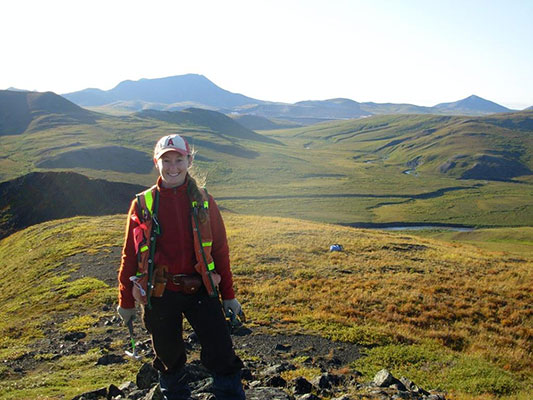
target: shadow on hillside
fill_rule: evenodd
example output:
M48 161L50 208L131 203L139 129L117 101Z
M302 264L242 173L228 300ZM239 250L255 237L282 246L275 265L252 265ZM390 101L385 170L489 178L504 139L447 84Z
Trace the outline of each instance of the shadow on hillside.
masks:
M100 147L84 148L64 152L54 156L44 159L36 164L36 167L43 168L85 168L99 170L108 170L117 172L147 174L151 172L153 168L153 162L150 156L146 153L133 149L117 146L104 146Z

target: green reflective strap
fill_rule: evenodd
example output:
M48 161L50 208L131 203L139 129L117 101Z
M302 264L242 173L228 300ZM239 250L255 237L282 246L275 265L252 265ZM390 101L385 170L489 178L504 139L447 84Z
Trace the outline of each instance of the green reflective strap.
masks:
M203 242L202 245L204 247L210 247L212 246L212 242Z
M192 203L192 207L197 207L197 202L196 201L192 201L191 205Z
M146 245L145 245L141 247L140 250L142 252L149 250L149 247Z
M215 270L215 266L214 262L212 262L207 265L209 271L211 271Z
M146 206L151 214L152 214L153 210L153 202L152 191L151 189L144 192Z
M204 207L203 205L204 209L208 209L209 205L208 201L204 201Z

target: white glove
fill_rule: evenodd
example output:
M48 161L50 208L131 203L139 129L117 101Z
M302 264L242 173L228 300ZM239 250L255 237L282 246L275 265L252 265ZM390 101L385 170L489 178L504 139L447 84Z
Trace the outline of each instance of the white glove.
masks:
M234 313L232 314L240 316L240 317L244 315L242 309L241 305L238 300L234 298L234 299L227 300L223 300L223 307L226 314L227 315L229 314L229 310L230 310Z
M126 326L127 324L135 318L136 310L135 308L122 308L121 306L117 306L117 311Z

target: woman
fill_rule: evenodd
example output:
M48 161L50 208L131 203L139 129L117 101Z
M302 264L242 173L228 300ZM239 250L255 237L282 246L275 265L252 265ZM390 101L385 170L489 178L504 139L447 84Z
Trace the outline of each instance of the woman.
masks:
M201 362L212 372L214 379L213 389L217 400L240 400L245 398L240 378L242 362L235 353L223 311L243 315L240 303L235 297L229 259L229 252L224 224L218 208L213 198L204 189L200 189L188 172L193 162L193 155L187 141L179 135L171 135L160 138L154 149L154 162L159 173L156 185L137 196L131 205L127 221L125 241L119 273L119 301L118 312L125 324L130 323L135 314L135 300L143 307L143 322L150 335L156 356L152 365L160 372L160 386L166 400L190 399L190 389L185 381L184 370L186 355L182 335L183 314L196 333L202 347ZM223 301L223 307L219 299L219 291Z

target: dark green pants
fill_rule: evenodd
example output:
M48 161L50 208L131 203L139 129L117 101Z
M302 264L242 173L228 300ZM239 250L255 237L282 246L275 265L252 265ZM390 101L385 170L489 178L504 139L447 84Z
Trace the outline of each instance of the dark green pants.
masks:
M216 375L232 375L240 371L243 365L239 357L235 354L230 334L219 299L209 297L203 288L198 293L190 295L166 290L161 298L151 298L152 309L144 307L143 320L145 326L151 335L152 343L156 356L153 367L164 373L177 372L183 368L186 362L186 354L182 334L183 315L185 316L197 335L201 346L201 360L204 366Z

